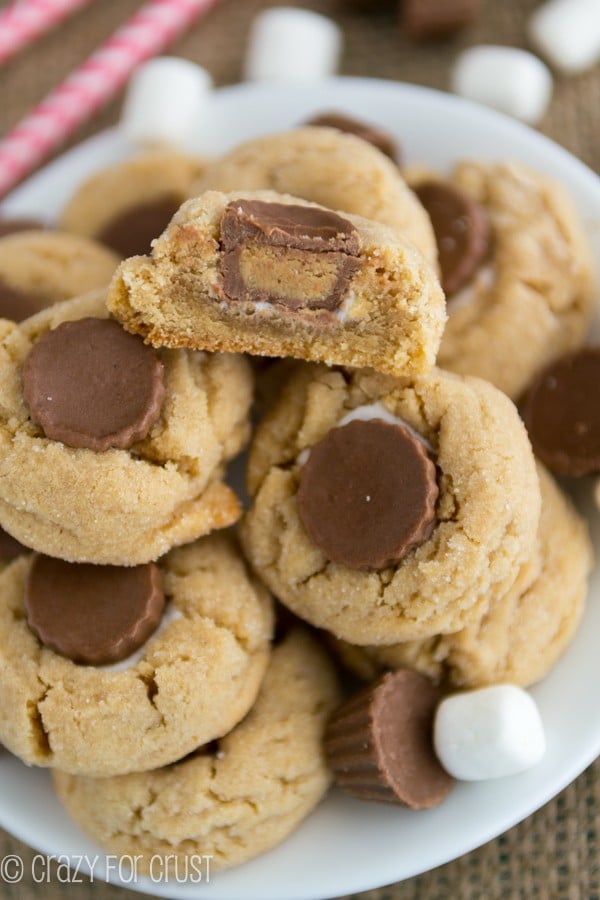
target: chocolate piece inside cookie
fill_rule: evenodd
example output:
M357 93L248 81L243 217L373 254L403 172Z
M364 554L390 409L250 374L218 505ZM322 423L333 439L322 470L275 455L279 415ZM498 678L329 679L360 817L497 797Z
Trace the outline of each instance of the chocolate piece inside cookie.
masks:
M600 347L587 347L578 352L564 357L547 368L538 378L528 392L523 405L523 415L535 453L551 470L560 475L579 476L600 472L600 407L597 400L598 386L600 382Z
M321 208L239 199L227 204L221 220L221 244L224 252L221 264L224 296L230 300L279 304L292 309L322 309L333 311L339 306L352 277L361 266L359 255L361 244L360 236L352 223L333 212Z
M333 770L337 784L350 794L361 799L400 804L416 809L430 808L440 803L452 787L453 779L442 767L434 753L432 739L433 715L442 695L430 680L418 673L404 669L385 675L379 680L351 698L336 711L329 722L325 737L325 748L328 761Z
M329 559L354 569L372 568L380 569L398 562L430 536L436 521L435 505L438 495L435 464L429 458L425 445L404 426L389 424L379 419L356 420L328 432L324 439L314 446L301 471L298 495L298 507L301 520L310 537L323 551Z
M150 253L151 241L162 233L181 204L181 199L173 195L164 195L142 204L137 205L123 212L108 223L96 237L102 243L118 252L123 258Z
M126 449L145 437L159 417L165 394L163 365L153 349L145 345L140 337L129 334L117 323L111 320L89 317L64 323L43 335L30 352L23 368L23 392L30 409L32 420L41 426L48 438L76 447L102 451L112 447Z
M34 559L26 585L25 606L29 625L45 646L79 664L102 665L123 660L141 646L156 629L161 619L165 604L160 570L153 563L132 567L121 567L74 564L39 554Z
M437 181L428 181L416 186L414 191L430 216L437 241L443 288L448 297L454 294L467 283L487 256L491 237L489 218L485 208L465 192L448 183Z

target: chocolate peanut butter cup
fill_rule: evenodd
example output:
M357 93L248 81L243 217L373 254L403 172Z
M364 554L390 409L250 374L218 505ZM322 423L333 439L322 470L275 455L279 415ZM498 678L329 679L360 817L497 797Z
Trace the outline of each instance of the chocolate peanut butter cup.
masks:
M32 218L4 218L0 217L0 238L23 231L47 229L48 225L40 220Z
M102 451L112 448L128 449L137 441L143 439L160 416L165 394L163 365L154 350L144 344L140 337L128 333L117 323L111 320L90 317L62 324L43 335L28 354L23 370L23 392L30 409L32 420L42 427L46 437L74 447Z
M145 642L159 625L165 605L161 572L154 563L132 567L100 566L85 564L74 564L38 554L34 559L26 585L25 604L29 626L45 646L77 663L95 665L112 663L125 659Z
M415 40L423 40L446 37L472 22L480 11L481 0L405 0L402 4L402 22L408 36Z
M332 430L313 448L301 471L298 495L298 507L301 520L308 534L330 560L354 569L380 569L398 562L430 536L436 521L435 505L438 495L435 464L430 460L425 444L403 426L389 424L378 418L365 421L356 420Z
M469 281L487 256L491 238L491 231L488 214L483 206L465 192L448 183L440 181L427 181L415 187L415 192L430 216L437 243L441 271L442 287L449 298Z
M426 809L441 803L452 787L453 779L443 768L435 755L432 738L433 716L442 695L431 681L419 673L404 669L389 673L346 701L331 717L325 734L325 751L337 784L346 792L360 799L404 805L414 809Z
M162 233L181 204L181 199L173 195L164 195L147 202L139 204L124 211L110 221L96 237L102 243L114 250L125 258L150 252L152 240Z
M370 143L395 162L400 164L401 156L400 150L394 137L388 132L372 124L355 119L342 113L332 112L327 112L315 116L306 121L304 125L322 127L329 127L348 134L352 134Z
M0 317L15 322L20 322L38 312L42 305L39 300L31 294L0 279Z
M323 208L240 199L228 203L221 220L221 243L224 253L221 265L224 295L230 300L274 303L293 309L301 308L335 310L339 305L352 277L361 266L359 255L361 243L359 233L350 222L337 214Z
M566 476L581 476L600 472L600 406L598 402L598 387L600 383L600 347L588 347L566 356L549 366L540 374L527 393L522 408L523 417L536 455L556 474Z

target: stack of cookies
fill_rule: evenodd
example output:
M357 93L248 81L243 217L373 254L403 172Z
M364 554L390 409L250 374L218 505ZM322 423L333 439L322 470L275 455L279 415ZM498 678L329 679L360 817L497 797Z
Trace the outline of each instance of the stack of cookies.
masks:
M582 613L592 556L586 524L534 452L516 405L548 365L583 344L594 304L594 280L587 242L569 199L550 180L517 164L462 163L449 181L421 167L401 175L387 137L343 119L314 124L249 142L214 161L154 155L100 173L74 196L63 216L64 233L23 233L0 239L0 283L25 294L19 262L42 241L66 242L61 253L90 279L25 320L6 310L0 324L0 522L7 533L0 592L0 741L28 764L52 767L58 795L76 821L109 851L151 858L211 854L214 869L239 864L282 840L323 797L334 773L356 795L425 808L441 801L453 784L430 745L432 716L443 694L502 683L527 686L545 675L570 642ZM227 463L248 444L246 512L225 479ZM334 661L372 684L333 714L342 699ZM109 260L111 287L104 289L99 258L83 261L84 243ZM250 432L254 380L262 419ZM273 597L288 611L275 635Z

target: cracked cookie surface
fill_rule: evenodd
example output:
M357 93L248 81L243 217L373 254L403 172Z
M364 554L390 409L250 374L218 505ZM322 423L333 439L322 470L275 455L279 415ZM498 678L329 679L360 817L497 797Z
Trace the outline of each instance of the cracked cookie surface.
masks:
M249 432L248 414L252 391L252 376L247 362L240 356L196 353L188 351L157 351L164 366L166 392L161 414L146 437L134 444L130 450L112 449L101 452L69 446L46 438L40 428L32 423L23 395L21 370L31 348L42 335L64 322L89 317L107 317L103 292L97 292L50 308L18 325L0 321L0 526L28 547L69 561L131 565L158 558L173 547L235 522L241 511L236 495L222 480L224 464L243 447Z
M107 287L119 262L119 257L107 248L89 238L57 231L29 230L8 235L0 239L0 298L3 286L26 295L30 311L19 317L19 321L32 312L58 302L82 295L92 290Z
M24 605L25 585L33 556L21 556L0 573L0 741L26 763L94 776L106 776L164 766L229 731L243 718L256 698L269 659L272 628L271 602L265 589L249 575L237 547L228 535L213 535L177 549L159 561L168 604L162 626L132 657L109 666L79 665L42 645L27 623Z
M421 373L433 367L446 318L444 298L434 271L414 248L386 226L359 217L330 211L304 200L267 191L225 193L210 191L182 206L163 235L154 242L152 256L127 259L115 273L107 299L109 309L128 331L140 334L153 346L184 347L267 356L287 356L323 362L372 367L393 374ZM327 240L320 238L324 253L301 234L283 235L290 243L278 245L281 229L271 242L263 235L243 239L240 292L234 297L227 294L228 262L235 253L224 248L226 214L243 205L270 209L283 208L342 219L357 248L351 252L330 252ZM354 267L348 279L340 260Z
M453 372L478 376L491 382L514 399L519 398L537 373L553 360L582 345L591 320L596 290L589 246L573 203L562 186L545 176L516 163L464 162L456 165L451 181L483 205L490 217L492 232L491 255L468 285L448 301L448 322L441 344L437 365Z
M538 550L513 587L501 598L492 600L486 615L469 623L458 633L385 647L357 647L337 641L334 645L343 662L360 677L370 680L386 669L413 668L453 688L475 688L494 683L506 682L527 686L544 677L569 645L581 618L587 591L587 579L593 563L593 551L586 523L547 471L538 463L542 502Z
M177 860L195 854L211 854L211 869L223 869L243 862L280 843L319 802L331 782L321 746L326 719L340 700L335 675L325 654L307 634L297 628L274 649L258 699L244 721L218 742L218 752L206 751L163 770L100 780L53 773L56 792L75 822L111 853L142 855L140 871L147 871L153 854L169 858L169 871L173 870Z
M160 234L179 205L189 196L191 185L201 174L206 164L203 158L178 153L157 151L141 154L103 169L93 175L77 189L62 212L59 225L67 231L105 242L124 257L138 252L149 252L151 239ZM142 241L138 249L133 245Z
M274 407L259 426L249 453L248 486L252 504L242 523L242 539L248 558L275 595L297 615L354 644L383 644L459 631L472 615L485 612L491 595L508 591L535 550L540 509L539 483L530 444L513 403L484 381L456 376L439 370L413 380L384 378L368 371L345 372L302 366L286 385ZM300 520L297 499L303 451L308 450L353 409L378 402L429 442L438 470L437 524L427 541L395 565L378 571L352 569L331 562L310 539Z
M244 143L210 164L192 187L191 196L196 196L207 190L229 192L237 190L269 190L294 195L330 208L361 216L391 227L413 244L432 265L437 261L437 250L432 228L427 215L391 160L370 144L355 136L328 127L303 127L281 133L262 136Z

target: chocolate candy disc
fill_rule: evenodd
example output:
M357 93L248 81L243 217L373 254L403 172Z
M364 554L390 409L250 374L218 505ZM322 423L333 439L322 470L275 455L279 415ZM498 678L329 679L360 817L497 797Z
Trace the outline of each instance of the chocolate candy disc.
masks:
M432 737L433 717L441 696L439 691L424 675L408 670L399 670L386 674L379 680L348 700L331 718L325 734L325 751L337 784L350 794L360 799L400 804L416 809L429 808L441 803L453 785L453 779L442 767L434 753Z
M23 553L31 552L28 548L23 545L0 527L0 562L8 563Z
M429 458L424 444L405 427L373 419L365 421L355 420L342 427L332 429L321 442L315 445L301 470L298 494L298 507L301 520L310 537L323 551L329 559L355 569L369 568L380 569L396 563L429 537L436 521L435 506L438 495L435 466Z
M393 136L387 132L373 125L359 121L340 113L332 112L318 115L308 120L305 124L311 126L330 127L345 133L352 134L370 143L394 161L399 162L400 155L397 144Z
M431 219L437 243L441 272L442 286L447 296L454 294L469 281L488 254L490 239L490 227L488 214L484 207L464 192L449 184L430 180L417 186L415 192Z
M181 199L171 195L166 195L144 204L140 204L127 210L109 222L95 238L126 258L136 255L142 255L150 252L152 240L162 233L181 204Z
M161 619L165 604L161 573L156 565L149 564L132 567L101 566L88 564L74 564L38 554L34 559L25 588L25 607L29 626L45 646L78 663L96 665L112 663L126 658L143 644L156 629Z
M224 296L230 300L277 303L292 309L304 308L334 310L340 303L351 278L360 267L359 253L361 244L360 235L351 222L326 209L239 199L228 204L221 219L221 244L224 252L221 263Z
M39 311L41 304L31 295L17 288L13 287L0 279L0 318L7 319L11 321L20 322Z
M23 368L23 384L24 396L30 408L32 420L42 427L47 437L74 447L102 451L111 447L127 449L145 436L159 417L165 394L163 366L153 349L145 345L140 337L129 334L115 321L95 318L84 319L64 323L43 335L30 352Z
M600 347L589 347L564 357L550 366L541 374L528 391L522 409L523 417L536 455L557 475L578 476L600 472L600 404L597 399L600 382Z
M403 24L409 37L418 40L441 37L450 34L458 29L463 27L472 21L480 10L481 0L404 0L402 7L403 17Z
M45 230L48 228L47 224L36 219L30 218L16 218L4 219L0 218L0 238L18 232L32 230Z

